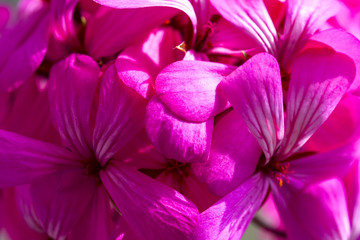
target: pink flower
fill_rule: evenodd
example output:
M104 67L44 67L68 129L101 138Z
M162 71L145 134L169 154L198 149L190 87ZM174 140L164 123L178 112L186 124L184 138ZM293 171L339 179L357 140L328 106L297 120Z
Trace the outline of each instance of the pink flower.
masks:
M162 235L169 236L170 232L175 233L181 239L190 234L196 222L197 212L196 207L175 191L138 172L133 168L120 160L112 159L115 154L142 128L145 100L124 85L115 72L113 65L109 66L102 78L97 112L96 119L92 118L92 106L99 79L99 67L90 57L83 55L72 55L53 67L50 75L49 94L53 119L62 138L64 147L28 138L5 131L1 132L2 149L0 150L3 162L2 187L31 183L31 193L35 211L43 230L52 238L64 238L70 233L71 238L77 239L85 234L87 239L97 239L101 236L110 236L112 223L110 203L112 199L126 221L139 238L144 238L143 231L147 231L147 238L154 239Z
M248 152L238 145L231 149L233 155L227 155L228 151L223 153L224 157L218 159L220 165L225 161L235 162L239 163L227 184L229 190L235 189L214 205L201 214L200 225L198 231L198 239L227 239L239 238L265 197L270 185L281 214L287 203L286 198L291 192L313 182L333 176L344 174L359 155L359 141L353 141L330 151L316 154L303 152L296 153L329 116L350 86L355 76L355 67L353 61L345 55L326 49L312 49L303 52L294 62L286 102L286 121L284 121L282 88L279 68L276 60L268 54L257 54L224 79L221 85L234 108L241 116L246 125L261 147L264 157L259 159L261 151L253 153L254 149L250 148ZM238 188L239 179L235 172L240 172L242 179L242 183ZM242 170L242 161L246 163L247 168ZM231 121L236 121L237 116L233 116ZM230 113L222 119L230 118ZM229 134L229 139L236 138ZM237 176L231 182L233 175ZM316 61L318 65L312 65Z

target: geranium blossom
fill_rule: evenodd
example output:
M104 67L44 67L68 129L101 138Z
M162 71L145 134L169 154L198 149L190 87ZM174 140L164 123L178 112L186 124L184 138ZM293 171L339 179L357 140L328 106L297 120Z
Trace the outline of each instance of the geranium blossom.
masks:
M359 234L360 85L360 50L358 14L360 4L351 0L137 0L20 0L15 12L4 4L0 8L0 239L132 239L241 239L251 220L259 229L259 238L358 240ZM256 213L266 201L267 210Z

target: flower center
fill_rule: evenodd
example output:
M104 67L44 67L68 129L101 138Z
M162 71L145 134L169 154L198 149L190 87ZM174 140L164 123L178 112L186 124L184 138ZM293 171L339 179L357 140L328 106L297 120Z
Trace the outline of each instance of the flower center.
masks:
M165 173L167 174L171 174L169 173L175 172L182 176L186 177L190 175L190 164L188 163L179 162L179 161L172 159L168 159L168 164L166 168L165 169Z
M265 162L265 157L263 153L260 158L259 162L258 169L264 173L273 177L277 180L280 187L282 187L284 183L284 182L289 183L289 180L288 175L295 172L292 170L290 170L290 163L287 161L283 162L285 161L280 162L271 157L270 162L265 165L262 164Z
M94 177L96 182L96 185L102 185L101 179L100 176L100 172L103 168L97 160L96 158L92 158L91 160L84 163L84 170L83 174L86 176L90 177Z

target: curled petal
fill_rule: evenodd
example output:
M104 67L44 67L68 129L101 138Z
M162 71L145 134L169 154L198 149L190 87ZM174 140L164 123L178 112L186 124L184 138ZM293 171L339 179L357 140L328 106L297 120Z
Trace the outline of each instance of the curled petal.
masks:
M222 111L225 107L227 102L224 96L220 94L217 87L221 80L232 71L234 70L234 67L228 65L217 63L198 61L178 61L165 68L158 76L155 81L155 91L161 101L173 112L180 117L186 120L196 122L202 122L207 120Z
M182 120L173 115L160 100L155 96L150 101L147 107L146 118L146 130L150 139L154 145L166 158L184 162L202 162L207 160L209 153L213 127L213 119L210 119L205 122L199 123L194 123Z

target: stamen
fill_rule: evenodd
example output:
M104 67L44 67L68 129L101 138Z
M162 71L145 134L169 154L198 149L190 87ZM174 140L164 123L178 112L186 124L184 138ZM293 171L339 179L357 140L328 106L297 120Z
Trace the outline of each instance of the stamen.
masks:
M170 174L170 172L176 171L180 176L184 176L185 177L189 176L189 174L190 164L177 161L177 160L172 159L168 159L168 165L166 169L165 168L165 173Z
M279 182L279 187L282 187L284 183L284 179L286 183L290 183L289 182L288 174L290 174L294 173L293 169L292 171L289 170L290 166L290 165L288 162L284 163L278 162L274 162L276 163L272 164L270 168L271 168L275 179Z

